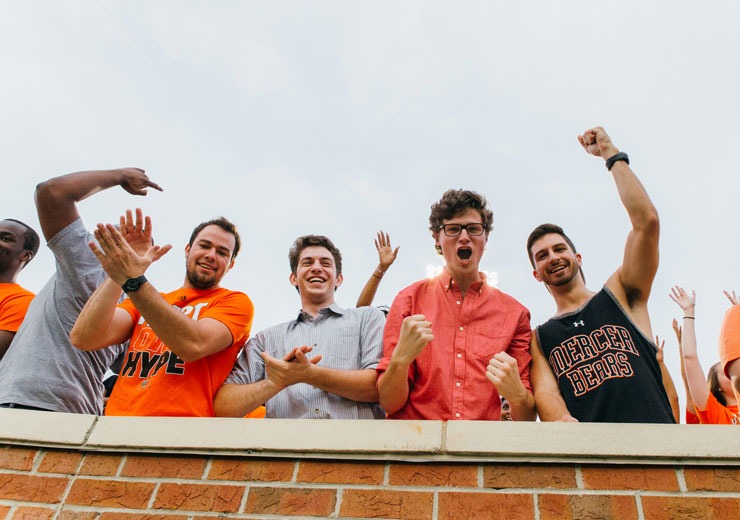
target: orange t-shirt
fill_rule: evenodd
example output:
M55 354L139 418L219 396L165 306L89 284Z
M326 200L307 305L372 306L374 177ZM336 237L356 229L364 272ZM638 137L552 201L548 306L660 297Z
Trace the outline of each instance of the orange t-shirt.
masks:
M685 420L686 424L699 424L701 423L698 416L687 409L685 411Z
M707 401L705 410L700 410L696 408L697 415L701 424L737 424L738 418L738 406L730 406L726 407L719 403L712 393L710 391Z
M723 370L728 378L730 377L728 373L728 364L736 359L740 358L740 305L733 305L726 313L721 328L719 342L719 354Z
M17 332L26 314L27 309L34 295L16 283L0 283L0 330L12 332Z
M253 306L246 294L221 288L208 290L182 289L163 295L166 301L194 320L209 318L215 319L227 326L232 335L233 343L226 349L192 362L184 362L158 338L129 299L118 306L130 313L134 326L130 343L119 376L105 410L106 415L163 416L214 416L213 397L232 369L239 352L248 338L253 316Z

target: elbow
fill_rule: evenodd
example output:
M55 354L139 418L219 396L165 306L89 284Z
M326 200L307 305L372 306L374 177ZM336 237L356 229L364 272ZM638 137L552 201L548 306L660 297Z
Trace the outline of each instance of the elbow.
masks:
M63 195L61 190L58 185L57 178L52 178L37 184L35 189L34 196L37 207L41 207L52 203L59 200L59 198Z
M657 238L659 237L660 229L660 219L656 208L651 203L650 207L645 210L640 221L640 228L644 233Z

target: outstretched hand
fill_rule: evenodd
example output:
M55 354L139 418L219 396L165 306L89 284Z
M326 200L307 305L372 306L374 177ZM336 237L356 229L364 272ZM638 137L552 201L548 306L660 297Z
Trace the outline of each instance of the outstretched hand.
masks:
M94 234L99 244L90 241L89 246L100 262L102 267L111 279L119 285L123 284L126 280L143 275L149 266L163 256L171 249L171 245L160 246L154 245L147 247L143 254L137 253L127 242L122 234L111 224L98 224Z
M120 217L120 231L125 240L137 254L144 255L149 248L154 245L152 235L152 227L151 220L149 216L144 217L141 208L135 210L136 220L133 219L131 210L127 210L125 215Z
M613 144L610 138L606 132L602 127L598 126L585 131L583 135L578 136L579 143L589 154L607 159L620 152Z
M147 188L152 188L162 192L163 190L159 185L149 179L142 168L124 168L120 170L122 177L119 184L125 190L129 193L134 195L143 196L147 196Z
M736 295L734 289L731 294L728 291L724 290L723 292L724 294L732 304L733 305L740 305L740 298Z
M400 246L393 249L389 235L382 231L378 231L377 237L374 241L378 255L380 267L384 272L393 264L396 259Z
M678 323L678 321L674 318L672 321L672 327L676 336L678 343L679 347L679 350L682 350L682 328Z
M685 313L690 312L690 316L693 316L695 305L695 291L692 292L690 296L681 286L674 286L671 290L670 297L674 302L678 304Z

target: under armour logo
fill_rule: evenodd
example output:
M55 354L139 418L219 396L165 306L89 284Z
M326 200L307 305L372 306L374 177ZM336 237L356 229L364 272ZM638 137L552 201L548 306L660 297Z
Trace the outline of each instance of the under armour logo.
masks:
M584 326L585 324L583 320L581 320L579 321L573 322L573 326L575 327Z

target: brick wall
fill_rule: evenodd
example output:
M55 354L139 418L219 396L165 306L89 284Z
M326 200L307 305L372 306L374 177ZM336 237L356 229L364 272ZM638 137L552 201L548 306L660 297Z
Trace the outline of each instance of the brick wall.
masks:
M113 520L136 519L274 518L307 517L435 519L492 518L523 519L614 518L621 519L740 518L740 459L736 465L644 465L561 463L454 462L440 461L417 462L373 461L353 462L339 459L271 458L248 456L140 454L26 447L6 444L0 447L0 519L90 519Z

